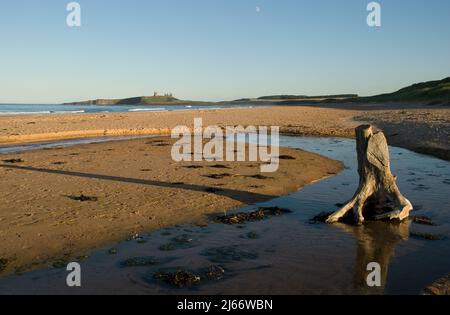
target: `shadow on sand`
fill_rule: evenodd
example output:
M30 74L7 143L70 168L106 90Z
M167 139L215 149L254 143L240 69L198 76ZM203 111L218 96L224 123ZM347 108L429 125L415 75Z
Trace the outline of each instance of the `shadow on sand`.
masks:
M131 178L97 174L86 173L70 171L49 169L26 166L8 165L0 164L1 168L13 169L59 175L71 176L85 178L103 180L120 182L161 187L166 188L183 189L192 191L212 193L230 198L246 204L250 204L268 201L277 197L278 196L260 194L246 191L236 190L224 188L216 189L218 187L197 185L193 184L181 183L164 182L146 179Z

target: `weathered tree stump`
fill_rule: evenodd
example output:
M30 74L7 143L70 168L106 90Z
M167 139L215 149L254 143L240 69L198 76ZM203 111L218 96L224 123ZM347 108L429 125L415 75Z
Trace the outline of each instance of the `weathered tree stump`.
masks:
M326 223L333 223L337 222L351 211L353 211L354 220L358 224L362 224L366 218L378 220L397 220L401 221L407 218L410 212L413 208L411 202L402 195L396 183L396 178L391 172L390 166L389 151L386 138L381 131L374 133L371 125L364 125L356 128L357 153L358 157L358 171L360 179L359 186L353 198L340 209L328 217Z

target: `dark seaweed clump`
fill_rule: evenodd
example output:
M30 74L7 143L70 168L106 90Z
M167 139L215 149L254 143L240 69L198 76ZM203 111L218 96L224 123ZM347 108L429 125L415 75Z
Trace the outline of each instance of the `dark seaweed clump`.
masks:
M260 180L270 179L273 177L264 176L266 175L257 174L255 175L249 175L245 177L257 179Z
M98 198L96 197L90 196L86 196L82 194L79 196L67 196L67 198L71 199L71 200L83 202L89 201L92 202L98 201Z
M6 266L7 266L9 261L7 260L9 259L1 258L0 259L0 272L2 272L5 268L6 270Z
M220 266L216 265L212 265L196 273L194 273L184 270L178 270L174 272L164 271L157 272L153 276L154 279L165 282L165 283L178 288L191 287L207 280L218 281L223 279L225 275L225 270Z
M227 173L223 173L221 174L215 174L203 175L203 177L205 177L213 179L222 179L226 177L231 177L232 175Z
M2 162L14 164L17 163L21 163L25 162L21 159L5 159L7 160L2 160Z
M211 280L215 280L217 281L223 279L223 278L225 274L225 270L220 266L216 265L212 265L210 266L204 270L204 277L205 277Z
M239 224L245 222L260 221L265 219L271 216L277 216L293 212L290 210L277 207L261 207L257 210L252 212L243 212L225 216L220 216L216 218L216 221L220 223L233 225L234 224Z
M159 280L171 285L181 288L186 287L190 287L197 284L201 282L201 277L192 273L187 271L180 270L175 272L158 272L154 274L154 279Z
M295 160L295 158L289 155L280 155L279 158L281 160Z
M411 216L412 222L413 222L417 224L427 225L434 226L435 224L430 218L423 216Z

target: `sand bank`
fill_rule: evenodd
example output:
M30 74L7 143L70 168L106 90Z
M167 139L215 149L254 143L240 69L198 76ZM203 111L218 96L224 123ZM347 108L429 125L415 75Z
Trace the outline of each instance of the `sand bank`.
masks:
M294 191L314 181L331 176L342 169L341 163L305 151L283 148L279 154L291 156L295 159L282 159L278 172L260 174L260 162L223 162L219 163L189 162L176 163L172 161L170 153L174 139L158 138L118 141L4 155L0 156L0 200L0 258L2 273L19 272L60 260L67 261L86 254L92 249L142 233L181 223L205 223L207 214L221 212L241 206L271 199Z

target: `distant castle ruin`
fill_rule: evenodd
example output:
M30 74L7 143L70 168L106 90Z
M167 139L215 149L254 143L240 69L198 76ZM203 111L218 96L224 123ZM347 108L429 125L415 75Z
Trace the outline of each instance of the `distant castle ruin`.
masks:
M173 94L171 93L166 93L165 92L164 97L173 97ZM160 96L159 95L158 92L155 91L153 96L156 97Z

